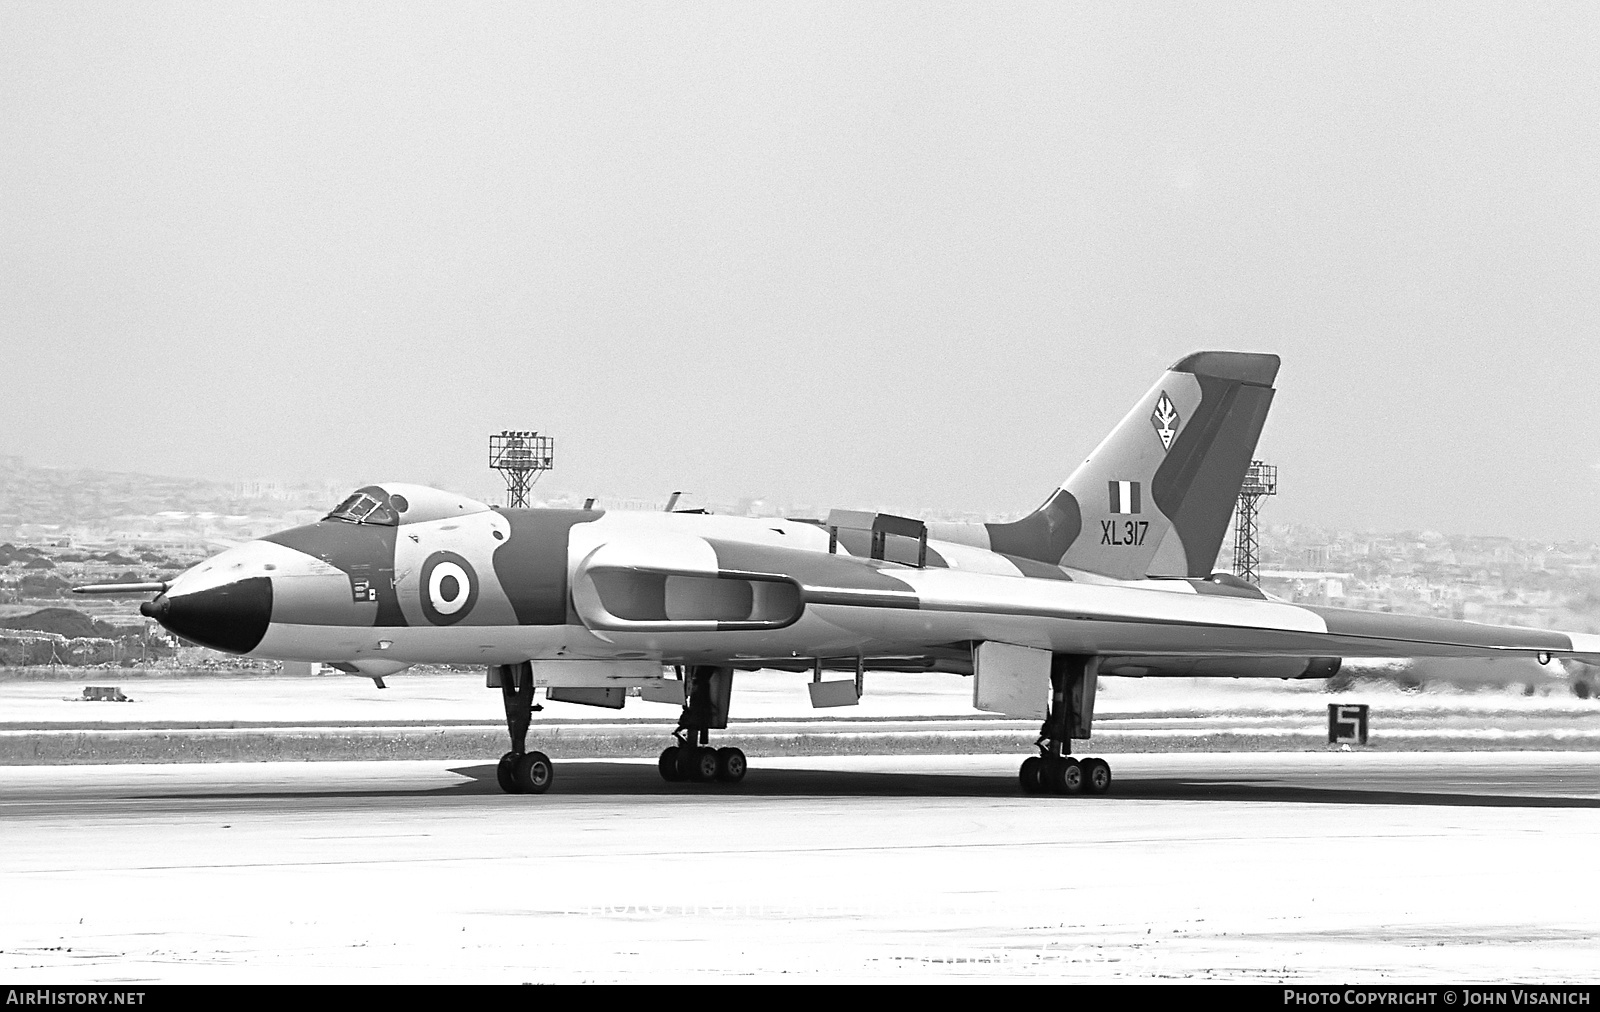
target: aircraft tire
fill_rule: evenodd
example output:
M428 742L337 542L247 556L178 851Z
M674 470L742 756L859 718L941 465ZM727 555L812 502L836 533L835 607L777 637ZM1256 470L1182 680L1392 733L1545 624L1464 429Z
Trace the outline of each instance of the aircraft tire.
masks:
M1082 789L1084 794L1099 795L1107 794L1111 786L1112 776L1110 764L1101 759L1093 758L1080 761L1082 777Z
M1042 776L1044 761L1040 756L1032 756L1023 761L1019 770L1019 783L1024 793L1033 794L1041 793L1042 787Z
M542 752L534 751L519 756L514 763L514 773L517 784L521 789L521 793L541 794L547 791L553 779L553 766L548 757Z
M693 782L695 778L695 764L694 760L698 751L698 746L688 745L679 747L676 751L676 762L677 780L681 782Z
M1068 757L1047 762L1042 780L1050 793L1065 795L1074 795L1081 792L1083 783L1081 766L1078 760Z
M703 783L715 780L717 767L716 752L713 748L698 746L686 746L679 749L677 761L680 780Z
M1064 760L1056 757L1048 756L1040 758L1040 793L1049 794L1064 793L1064 789L1060 786L1060 773Z
M496 779L503 792L510 794L519 794L524 792L517 782L514 767L516 754L508 752L498 762L496 772Z
M693 778L696 782L707 783L715 781L718 770L718 762L716 750L712 748L703 746L694 750L691 761Z
M747 760L745 754L739 748L725 747L716 751L716 779L720 782L733 784L741 782L747 771Z
M666 782L680 782L683 778L680 772L679 761L680 747L674 745L666 748L660 755L658 762L658 769L661 776Z

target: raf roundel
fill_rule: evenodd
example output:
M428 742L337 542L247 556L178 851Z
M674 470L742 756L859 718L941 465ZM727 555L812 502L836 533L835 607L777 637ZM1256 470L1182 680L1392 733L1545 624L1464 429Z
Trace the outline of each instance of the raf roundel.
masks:
M422 610L427 619L434 625L449 625L460 621L470 613L478 597L478 580L474 569L466 559L456 553L440 551L429 555L422 568L419 591Z

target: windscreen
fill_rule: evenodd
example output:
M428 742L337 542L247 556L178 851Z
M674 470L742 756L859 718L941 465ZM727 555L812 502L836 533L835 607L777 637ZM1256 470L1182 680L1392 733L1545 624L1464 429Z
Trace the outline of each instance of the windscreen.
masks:
M359 491L349 496L323 519L353 523L393 526L397 524L397 517L393 509L380 499L365 491Z

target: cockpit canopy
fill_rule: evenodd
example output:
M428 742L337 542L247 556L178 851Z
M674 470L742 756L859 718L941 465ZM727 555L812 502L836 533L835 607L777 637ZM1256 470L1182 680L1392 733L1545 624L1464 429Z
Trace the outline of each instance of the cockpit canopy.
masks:
M345 499L326 516L324 520L384 526L394 526L426 522L488 511L491 507L477 500L424 486L399 483L386 483L361 487Z

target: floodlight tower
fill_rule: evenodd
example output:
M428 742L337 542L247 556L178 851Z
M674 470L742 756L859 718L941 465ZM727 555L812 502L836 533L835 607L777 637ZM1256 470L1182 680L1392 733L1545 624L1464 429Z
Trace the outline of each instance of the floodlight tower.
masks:
M490 436L490 467L501 472L507 487L507 508L528 508L528 491L542 473L553 467L553 438L534 431L516 430L504 430L499 434Z
M1276 495L1277 467L1252 459L1238 495L1235 519L1234 571L1238 577L1253 583L1260 583L1257 571L1258 561L1257 516L1259 501L1262 497Z

